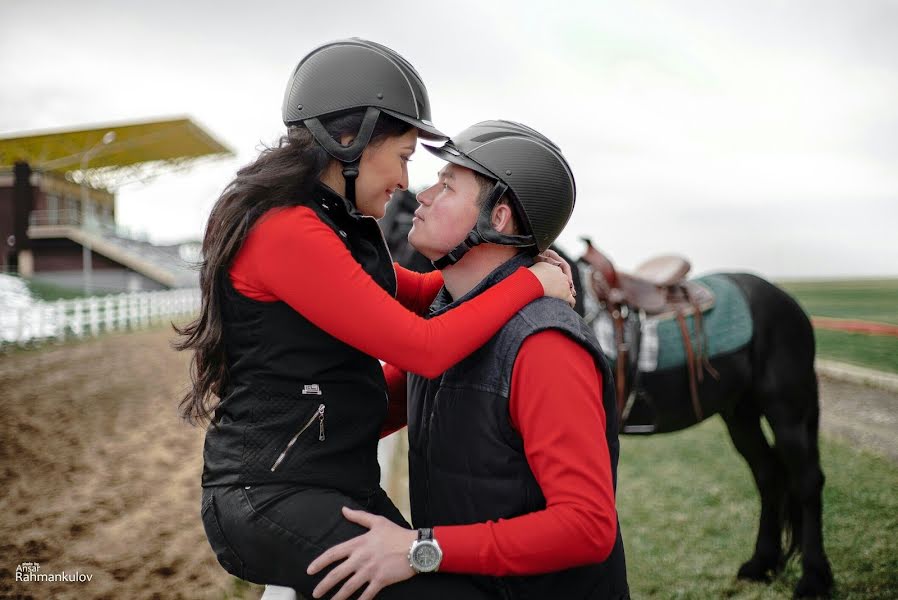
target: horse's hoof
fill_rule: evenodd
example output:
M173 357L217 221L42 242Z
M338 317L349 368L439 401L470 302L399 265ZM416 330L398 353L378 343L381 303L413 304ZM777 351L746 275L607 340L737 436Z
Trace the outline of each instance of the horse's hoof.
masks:
M794 591L794 598L829 598L832 590L833 582L833 578L831 570L828 564L824 564L823 567L815 569L805 569Z
M743 579L768 583L771 581L771 576L777 571L778 559L766 559L755 556L741 566L737 574L738 579Z

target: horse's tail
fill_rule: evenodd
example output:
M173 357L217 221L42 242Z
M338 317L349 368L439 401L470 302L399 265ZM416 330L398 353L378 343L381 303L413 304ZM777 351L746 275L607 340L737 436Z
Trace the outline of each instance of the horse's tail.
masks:
M784 555L784 562L800 552L803 529L803 516L802 503L800 498L801 484L793 481L787 488L783 511L783 528L786 551ZM819 457L817 447L817 442L819 431L819 380L816 374L812 371L808 378L809 390L813 395L815 405L808 416L804 424L809 439L813 445L813 452L819 463Z
M783 532L786 551L783 556L783 565L787 562L800 551L800 545L802 534L803 523L801 502L798 496L797 490L789 489L786 494L783 510Z

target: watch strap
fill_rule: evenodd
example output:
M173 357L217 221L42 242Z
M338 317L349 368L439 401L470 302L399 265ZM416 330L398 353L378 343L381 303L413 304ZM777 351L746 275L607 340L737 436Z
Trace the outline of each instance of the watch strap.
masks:
M418 541L431 540L433 539L433 528L418 528Z

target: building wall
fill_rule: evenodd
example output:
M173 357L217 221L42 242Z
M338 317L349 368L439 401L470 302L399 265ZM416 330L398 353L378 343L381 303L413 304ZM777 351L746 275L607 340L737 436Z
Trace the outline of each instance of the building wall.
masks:
M67 238L44 238L30 239L26 236L31 211L73 211L80 220L82 187L54 173L31 173L26 164L17 164L16 169L21 172L18 188L14 171L0 172L0 270L18 272L28 275L34 280L70 288L80 288L83 284L83 250L81 245ZM159 283L96 252L91 252L91 287L95 292L116 292L168 289ZM115 196L103 189L86 188L94 208L94 217L113 225L115 216ZM41 225L62 224L69 216L59 212L54 216L43 214ZM15 245L7 243L14 238ZM22 235L14 235L21 230Z
M11 247L7 242L14 231L14 203L13 176L11 172L0 172L0 270L6 271L9 270Z
M82 246L67 238L54 238L50 239L32 239L32 248L34 256L34 266L35 274L45 271L64 271L75 270L81 272L83 265L83 253ZM93 251L91 265L94 270L115 269L122 269L121 265Z
M81 206L82 190L81 185L67 180L63 177L54 173L40 173L35 176L34 181L36 187L34 205L34 210L61 210L70 209L81 215ZM111 223L115 222L115 196L106 190L87 187L89 201L94 207L96 216Z
M32 209L34 189L31 185L30 168L26 163L16 163L13 169L0 172L0 189L3 193L0 197L0 259L4 271L18 272L18 254L22 251L27 251L30 247L27 235L27 227L28 215Z
M18 271L17 252L30 249L36 242L22 235L15 237L17 227L24 232L27 228L30 211L55 211L72 210L80 220L82 187L56 173L31 173L28 178L31 188L18 190L18 199L15 184L15 175L12 170L0 171L0 271ZM87 187L89 198L94 207L95 216L109 224L115 224L115 196L106 190ZM61 270L69 269L68 253L59 249L46 248L43 259L35 259L35 269L51 268L62 261ZM93 263L95 269L120 268L117 264L95 254ZM74 245L77 249L77 269L81 269L80 246L66 240L58 240ZM54 218L64 220L63 213L57 213Z

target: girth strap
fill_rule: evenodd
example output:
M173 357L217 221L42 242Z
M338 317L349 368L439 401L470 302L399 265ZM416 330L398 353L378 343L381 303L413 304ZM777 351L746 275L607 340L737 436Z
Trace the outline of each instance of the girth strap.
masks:
M691 340L684 316L681 310L676 310L676 319L679 324L684 343L687 359L687 368L689 380L690 394L694 411L698 422L703 419L701 406L698 398L696 366L696 359Z
M619 418L623 418L626 401L627 381L626 381L629 346L625 340L624 329L624 316L623 318L621 307L616 307L612 313L617 351L617 355L615 367L617 412Z

